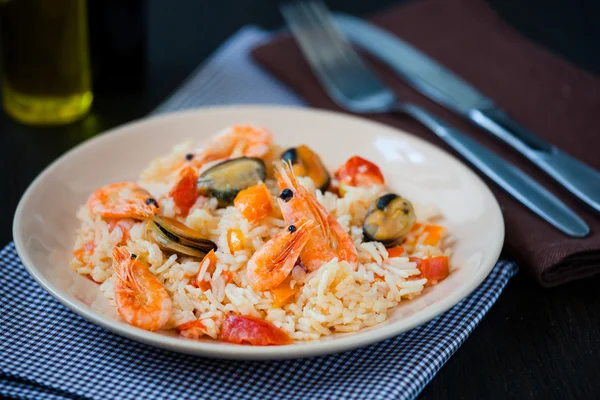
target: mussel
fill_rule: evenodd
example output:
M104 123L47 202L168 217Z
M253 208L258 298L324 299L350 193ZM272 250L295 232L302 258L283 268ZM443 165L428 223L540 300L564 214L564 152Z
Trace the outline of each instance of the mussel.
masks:
M305 145L300 146L287 149L280 158L291 163L295 176L307 176L312 179L316 187L322 191L324 191L328 189L331 180L330 175L318 155Z
M201 237L198 233L175 219L163 216L154 215L147 225L148 229L160 247L164 250L169 251L188 256L202 258L211 250L217 250L217 245L213 242Z
M416 219L415 213L411 202L393 193L388 193L376 199L369 209L363 223L363 233L366 241L379 241L387 247L392 247L400 243L413 227Z
M200 194L217 198L219 201L219 205L223 207L232 204L234 199L240 191L256 184L266 179L266 167L264 161L258 158L246 157L242 157L224 161L210 168L202 173L198 179L197 184L197 188Z

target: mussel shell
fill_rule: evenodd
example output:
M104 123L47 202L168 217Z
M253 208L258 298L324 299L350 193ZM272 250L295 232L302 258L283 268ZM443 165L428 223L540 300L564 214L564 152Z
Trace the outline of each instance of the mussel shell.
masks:
M217 250L217 245L213 242L201 237L194 231L178 221L174 219L162 216L154 216L148 223L148 229L156 241L163 250L171 251L188 256L202 258L211 250Z
M238 193L242 190L252 186L266 179L266 167L264 162L261 158L245 157L241 157L224 161L204 171L198 179L197 184L197 188L200 194L217 198L220 206L224 206L231 205Z
M295 176L307 176L311 178L317 188L324 192L329 188L331 180L330 175L319 156L313 151L305 145L300 145L302 146L289 148L281 155L281 159L291 163Z
M167 217L160 215L154 215L152 218L153 222L161 228L166 231L170 234L182 239L194 242L201 243L207 242L207 239L203 238L199 233L190 228L184 224L173 218Z
M363 232L365 240L382 242L386 247L391 247L399 244L410 231L414 225L416 218L412 204L407 200L393 193L389 193L382 196L375 200L371 206L363 222Z

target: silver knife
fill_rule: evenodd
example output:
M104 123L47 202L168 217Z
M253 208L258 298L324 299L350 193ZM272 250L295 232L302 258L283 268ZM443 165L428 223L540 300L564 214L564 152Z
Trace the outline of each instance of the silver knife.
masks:
M488 98L462 79L432 59L390 33L358 18L342 14L335 14L334 20L339 29L353 42L384 61L398 73L409 84L428 97L446 107L468 118L510 145L521 153L578 197L596 210L600 212L600 172L560 150L555 146L543 140L513 120Z
M424 109L413 105L405 105L406 111L426 126L483 173L523 204L561 231L573 237L586 237L589 233L589 228L585 222L556 197L524 172L475 141Z

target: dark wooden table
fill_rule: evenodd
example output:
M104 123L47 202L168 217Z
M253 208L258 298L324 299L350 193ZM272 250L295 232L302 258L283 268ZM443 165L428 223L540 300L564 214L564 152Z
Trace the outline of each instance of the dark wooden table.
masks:
M510 282L498 301L474 332L419 396L424 399L462 398L467 399L511 398L600 398L600 380L597 376L600 354L600 276L553 289L542 289L521 273ZM185 0L174 2L152 0L147 3L145 22L147 36L147 51L139 66L145 70L134 71L135 78L114 73L97 77L93 112L84 120L64 127L52 128L32 128L16 123L0 114L0 210L0 244L4 245L11 240L12 217L19 198L33 178L51 162L73 146L104 130L133 119L141 118L155 107L199 64L223 41L244 24L253 23L274 29L282 23L276 8L279 1L223 0L216 2ZM600 2L593 0L488 0L504 19L524 34L583 68L600 75L600 26L596 21L600 16ZM397 3L390 0L337 0L328 2L331 8L361 15Z

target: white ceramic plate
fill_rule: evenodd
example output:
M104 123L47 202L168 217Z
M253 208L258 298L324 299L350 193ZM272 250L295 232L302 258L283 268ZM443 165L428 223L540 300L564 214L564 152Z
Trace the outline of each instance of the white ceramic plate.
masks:
M61 302L83 317L116 333L141 342L180 352L220 358L255 359L275 359L304 357L338 352L377 342L396 335L429 321L462 300L483 281L497 261L503 243L504 227L500 209L492 193L480 179L458 160L441 150L404 132L360 118L337 113L307 109L264 106L234 106L202 109L152 118L131 123L98 136L71 150L47 168L30 186L19 203L13 226L14 241L22 261L32 275L44 288ZM68 265L78 222L74 214L93 190L105 184L128 179L135 180L150 160L169 151L173 145L191 138L200 139L207 138L230 124L248 122L266 126L274 132L276 141L283 145L307 144L317 152L330 167L337 166L356 153L379 164L390 188L417 203L434 203L440 207L446 218L445 224L456 239L453 261L456 270L439 285L429 288L417 299L405 302L389 313L389 320L379 325L351 334L334 335L317 341L301 342L286 346L258 347L235 345L210 341L193 341L165 333L155 333L139 329L122 322L99 291L98 285L75 273Z

